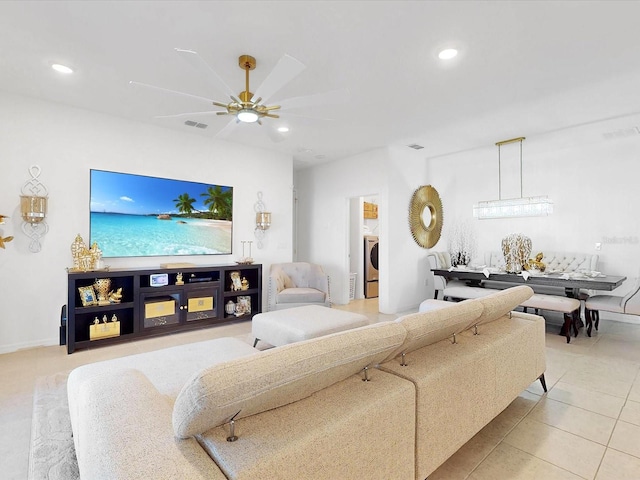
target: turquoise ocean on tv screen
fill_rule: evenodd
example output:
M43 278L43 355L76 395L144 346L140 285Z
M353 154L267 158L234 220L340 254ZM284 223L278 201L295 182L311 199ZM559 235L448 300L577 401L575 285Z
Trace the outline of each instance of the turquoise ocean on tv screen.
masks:
M156 256L213 254L231 254L231 222L174 217L170 220L162 220L153 215L137 215L91 212L91 243L96 242L105 257Z

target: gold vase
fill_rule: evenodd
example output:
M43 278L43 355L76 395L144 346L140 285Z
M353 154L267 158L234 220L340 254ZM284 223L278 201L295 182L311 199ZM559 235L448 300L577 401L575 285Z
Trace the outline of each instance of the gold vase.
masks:
M111 285L111 280L108 278L102 278L100 279L96 279L94 284L94 288L96 292L98 299L98 305L109 305L110 302L108 297Z

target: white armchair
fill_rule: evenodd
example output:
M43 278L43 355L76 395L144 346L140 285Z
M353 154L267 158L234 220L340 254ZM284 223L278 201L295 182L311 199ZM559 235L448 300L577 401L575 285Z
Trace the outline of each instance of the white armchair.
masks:
M293 263L271 264L268 282L268 310L270 311L309 305L322 305L330 308L329 277L324 272L321 266L304 262L293 262Z

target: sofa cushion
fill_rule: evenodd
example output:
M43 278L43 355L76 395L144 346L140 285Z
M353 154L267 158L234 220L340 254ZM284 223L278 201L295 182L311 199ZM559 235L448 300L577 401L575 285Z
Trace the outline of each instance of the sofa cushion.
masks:
M75 391L74 400L82 407L73 429L73 436L81 479L126 479L131 480L154 479L224 480L225 476L193 437L176 442L170 422L172 410L172 400L159 392L147 377L137 369L118 367L113 368L103 367L101 374L86 379ZM170 366L168 361L164 370L171 370ZM69 478L62 473L59 478Z
M202 433L226 422L239 411L237 418L242 418L297 401L338 382L360 371L366 366L378 364L402 344L405 338L405 330L397 323L385 322L279 347L203 369L195 375L186 383L175 402L173 413L173 426L176 436L185 438Z
M479 302L463 301L458 303L451 303L451 306L403 316L396 320L407 332L406 338L403 344L388 357L389 360L402 353L407 353L437 342L463 331L475 323L482 313L484 307Z
M277 303L324 303L326 294L318 290L311 288L286 288L280 292L276 296Z
M482 303L483 309L482 313L475 324L479 325L485 323L491 322L505 315L510 312L533 295L533 291L530 286L522 285L498 291L490 295L472 300L472 302Z

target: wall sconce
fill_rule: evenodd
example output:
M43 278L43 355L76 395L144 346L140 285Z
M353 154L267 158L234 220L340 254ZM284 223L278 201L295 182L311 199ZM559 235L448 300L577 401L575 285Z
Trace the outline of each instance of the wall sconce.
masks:
M499 199L490 201L481 201L476 205L473 206L473 217L480 219L506 218L519 217L544 216L553 213L553 203L547 196L527 197L522 197L522 143L525 137L519 137L513 139L497 142L498 152L499 174ZM520 198L502 199L501 168L501 146L518 142L520 145Z
M48 196L47 188L38 180L41 170L38 165L33 165L29 168L29 172L32 178L25 183L21 189L20 204L20 210L23 221L22 230L31 240L29 247L30 252L36 253L41 250L40 238L48 232L48 226L44 220L47 214Z
M254 209L256 213L256 226L254 232L254 234L257 240L257 247L260 249L264 247L262 241L265 235L265 231L270 228L271 222L271 213L265 211L265 206L262 200L262 192L257 192L258 200L254 205Z

